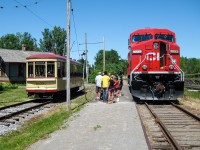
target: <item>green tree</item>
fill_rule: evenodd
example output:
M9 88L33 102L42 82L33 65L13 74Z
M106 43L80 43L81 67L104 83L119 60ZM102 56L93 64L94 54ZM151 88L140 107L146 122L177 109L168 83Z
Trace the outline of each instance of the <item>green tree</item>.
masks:
M65 46L66 32L65 30L55 26L53 32L52 30L53 35L53 39L55 46L54 44L55 48L55 53L62 55L66 54L65 53Z
M117 51L112 49L110 51L108 50L105 51L105 70L109 73L114 74L118 74L120 71L124 74L126 74L127 60L123 59L122 60L120 56L119 56ZM89 76L89 82L94 82L95 76L96 76L98 72L102 72L103 68L103 50L98 50L100 51L96 54L95 58L95 62L94 65L95 65L95 69L93 70L92 71L90 75Z
M200 73L200 59L194 58L181 57L181 68L185 73L186 74L193 74Z
M40 45L39 43L40 47L40 48L42 51L51 52L53 51L53 46L54 48L53 43L53 37L52 32L48 29L44 29L43 33L42 31L43 39L40 39Z
M48 29L44 29L43 33L42 31L43 39L40 39L40 48L44 51L51 52L55 52L53 53L62 55L65 54L65 46L66 32L65 30L55 26L53 30L52 31Z
M8 34L4 36L3 35L0 39L0 46L1 48L10 49L21 50L22 48L22 44L25 44L27 50L38 50L36 40L35 38L32 38L31 34L27 32L22 33L24 34L18 32L15 36L15 34Z
M0 48L9 49L19 49L20 45L20 41L18 37L14 34L6 34L6 35L1 37L0 40Z
M25 44L27 50L32 51L39 50L37 47L37 43L36 39L32 37L30 33L26 32L22 33L24 34L18 32L16 35L18 37L20 44L19 50L20 49L21 49L22 44Z
M106 68L104 69L108 70L109 68L109 66L107 65L112 64L117 64L121 61L118 61L121 59L116 50L111 49L110 51L106 50L105 53L105 62L106 66L105 66ZM97 69L102 68L103 66L103 50L100 50L97 54L95 58L95 63L94 63Z

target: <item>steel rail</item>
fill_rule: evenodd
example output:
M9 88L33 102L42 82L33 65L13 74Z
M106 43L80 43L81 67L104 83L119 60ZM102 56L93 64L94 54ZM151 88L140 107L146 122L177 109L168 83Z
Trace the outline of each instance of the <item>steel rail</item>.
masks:
M20 105L32 102L38 101L38 99L35 99L27 101L14 104L8 105L9 106L0 107L0 111L1 110L13 107L20 106Z
M180 106L172 102L170 103L177 108L185 113L191 117L197 120L198 121L200 121L200 117L194 114Z
M34 109L38 107L40 107L47 104L51 103L53 101L48 101L43 103L27 108L23 109L19 111L8 114L0 117L0 121L10 118L21 113L28 111L32 109ZM19 106L18 104L17 106Z
M182 150L182 149L181 147L178 143L173 137L169 131L162 122L159 118L149 106L145 101L146 108L147 107L154 117L156 121L160 126L165 133L168 138L173 145L176 150Z

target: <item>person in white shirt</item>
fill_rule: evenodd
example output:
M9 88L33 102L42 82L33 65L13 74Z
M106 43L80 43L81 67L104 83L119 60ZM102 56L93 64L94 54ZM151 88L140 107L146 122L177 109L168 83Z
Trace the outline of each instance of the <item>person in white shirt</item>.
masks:
M98 72L98 74L95 78L96 88L96 92L97 94L96 99L99 100L100 98L101 92L102 88L101 90L102 86L102 77L101 72Z

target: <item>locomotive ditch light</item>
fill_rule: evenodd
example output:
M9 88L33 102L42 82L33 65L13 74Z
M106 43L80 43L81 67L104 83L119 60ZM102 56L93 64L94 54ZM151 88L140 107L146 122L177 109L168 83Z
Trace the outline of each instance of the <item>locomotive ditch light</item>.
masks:
M153 44L155 50L157 50L159 46L159 44L157 42Z
M142 50L133 50L133 52L131 53L136 54L141 54L142 52Z
M147 70L148 66L147 68L147 65L143 65L142 68L143 70Z

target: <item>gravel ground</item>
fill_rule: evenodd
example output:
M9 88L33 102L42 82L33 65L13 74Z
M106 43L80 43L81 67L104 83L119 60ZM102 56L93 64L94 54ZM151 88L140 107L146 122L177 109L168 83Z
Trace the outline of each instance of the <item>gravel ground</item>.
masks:
M124 96L121 96L119 102L112 104L108 104L98 101L94 100L86 105L86 107L79 112L72 116L66 124L68 127L55 132L51 134L48 138L40 140L29 147L28 150L46 150L44 149L53 150L100 150L144 150L148 149L147 146L136 108L135 103L133 102L127 86L124 86L123 89Z

